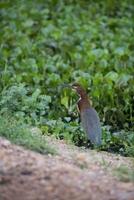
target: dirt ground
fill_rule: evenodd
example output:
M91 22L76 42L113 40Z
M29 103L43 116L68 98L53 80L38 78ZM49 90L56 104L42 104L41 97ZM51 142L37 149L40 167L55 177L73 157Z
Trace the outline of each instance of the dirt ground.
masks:
M8 141L0 137L0 200L134 200L134 183L130 182L123 182L118 180L117 177L113 176L113 169L120 166L127 165L127 167L131 169L133 166L133 159L122 157L118 155L109 154L104 152L98 152L90 150L83 150L77 147L72 146L67 144L63 141L59 141L48 137L47 140L50 145L55 147L58 153L58 154L54 156L50 155L43 155L30 151L18 146L12 144Z

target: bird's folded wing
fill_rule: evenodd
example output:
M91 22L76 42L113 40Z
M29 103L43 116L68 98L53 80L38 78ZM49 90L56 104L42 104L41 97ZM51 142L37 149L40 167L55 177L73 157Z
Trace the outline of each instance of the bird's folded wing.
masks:
M101 129L100 120L98 115L95 109L91 107L92 108L84 109L81 113L81 119L83 128L91 142L92 143L96 145L101 145Z

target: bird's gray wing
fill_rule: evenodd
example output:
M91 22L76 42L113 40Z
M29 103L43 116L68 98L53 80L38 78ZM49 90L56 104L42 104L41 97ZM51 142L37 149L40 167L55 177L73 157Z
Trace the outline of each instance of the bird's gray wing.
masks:
M91 108L86 109L81 112L81 120L83 128L87 135L88 139L90 139L91 143L95 144L96 145L101 145L101 135L102 137L101 129L100 120L98 115L95 109L91 107Z

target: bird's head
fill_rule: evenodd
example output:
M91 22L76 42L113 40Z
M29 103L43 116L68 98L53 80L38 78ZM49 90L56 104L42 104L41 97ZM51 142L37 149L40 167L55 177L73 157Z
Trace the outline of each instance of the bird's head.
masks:
M80 84L79 83L75 83L71 85L71 88L75 90L78 94L80 94L84 92L84 90Z
M63 84L63 87L68 87L74 90L79 94L77 95L83 96L81 95L86 95L86 92L83 88L79 83L74 83L72 84Z

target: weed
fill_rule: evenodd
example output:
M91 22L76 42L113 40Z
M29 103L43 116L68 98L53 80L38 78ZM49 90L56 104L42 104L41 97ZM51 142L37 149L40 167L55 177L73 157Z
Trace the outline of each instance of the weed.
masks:
M18 145L20 145L25 147L28 149L36 151L42 154L55 154L56 152L53 148L48 145L45 140L45 137L38 133L33 133L30 129L30 127L25 124L20 122L21 121L17 121L12 118L4 117L0 117L0 136L4 137L8 139L12 142Z

